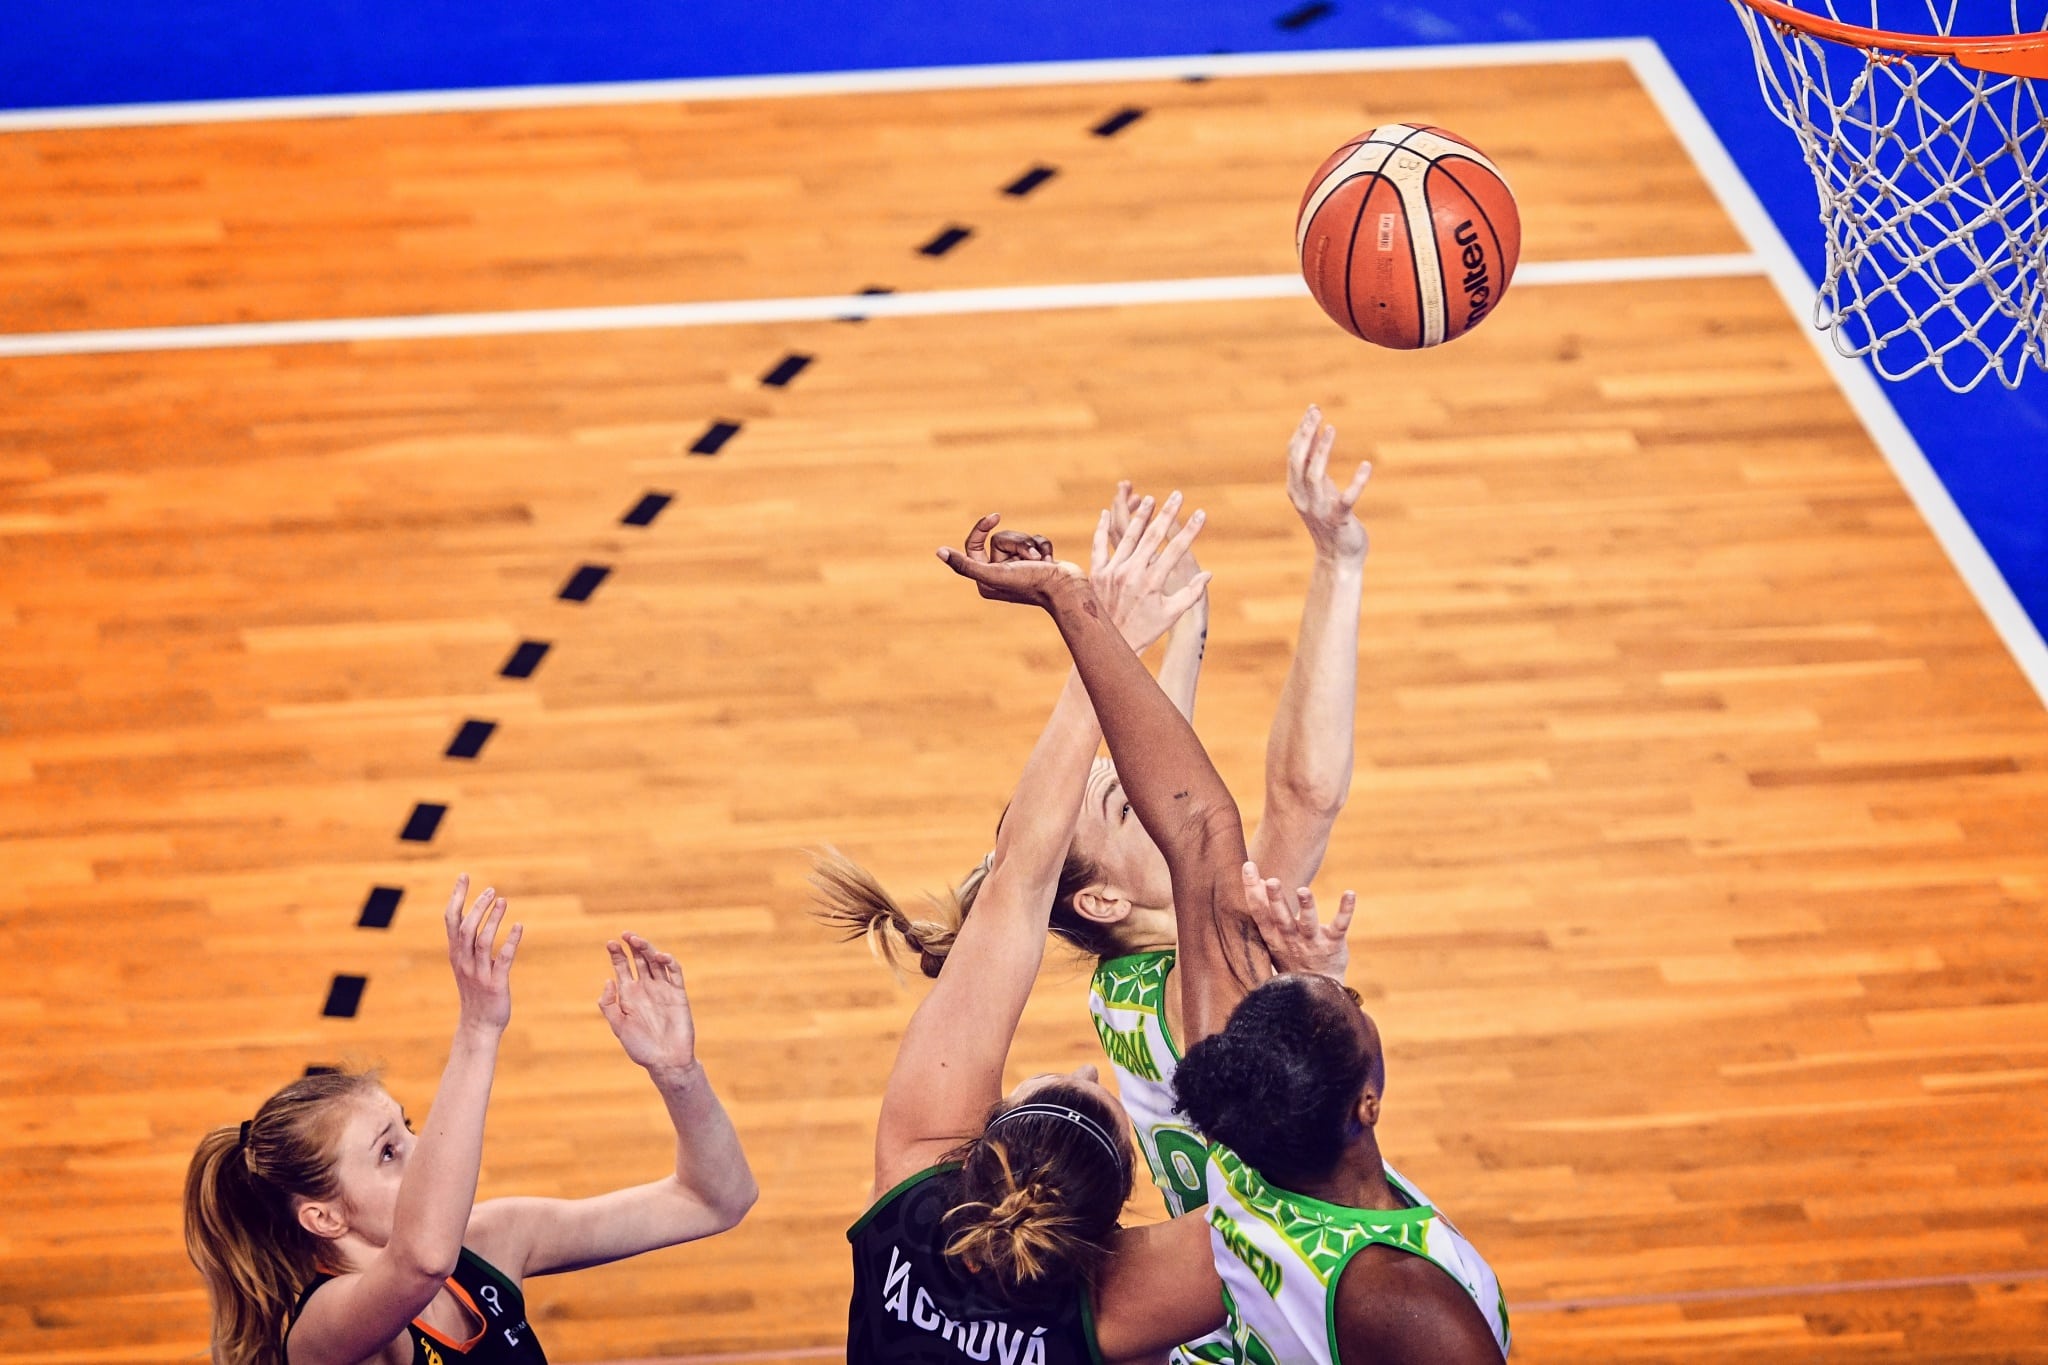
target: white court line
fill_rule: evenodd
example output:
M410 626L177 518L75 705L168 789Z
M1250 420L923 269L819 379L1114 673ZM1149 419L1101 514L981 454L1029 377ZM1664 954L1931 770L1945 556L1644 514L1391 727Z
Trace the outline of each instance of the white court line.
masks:
M1649 39L1631 40L1628 61L1752 250L1766 263L1769 277L1919 512L2042 702L2048 705L2048 647L1865 363L1836 353L1829 336L1810 325L1815 285L1657 44Z
M376 317L0 335L0 358L537 334L827 320L851 315L891 318L1285 298L1308 294L1301 275L1288 274L924 291L884 295L846 295L704 301L668 304ZM1650 281L1764 274L1764 262L1754 254L1735 254L1528 263L1518 269L1512 281L1516 287Z
M34 109L0 113L0 133L83 128L346 117L893 92L1175 80L1194 75L1219 77L1629 61L1636 39L1566 41L1026 63L584 84Z
M2001 1272L1978 1272L1883 1279L1814 1282L1788 1285L1741 1286L1718 1289L1517 1302L1508 1304L1510 1319L1553 1312L1571 1313L1638 1307L1825 1296L1830 1295L2031 1283L2048 1280L2048 1269L2029 1269ZM844 1358L844 1346L811 1346L779 1351L769 1350L640 1358L590 1363L594 1365L757 1365L761 1362Z

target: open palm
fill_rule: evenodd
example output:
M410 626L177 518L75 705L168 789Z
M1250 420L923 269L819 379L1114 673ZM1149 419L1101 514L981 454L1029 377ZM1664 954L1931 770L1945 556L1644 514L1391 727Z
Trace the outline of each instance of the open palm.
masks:
M634 933L607 943L614 977L606 982L598 1003L601 1011L630 1059L651 1070L686 1068L694 1064L694 1023L679 963Z

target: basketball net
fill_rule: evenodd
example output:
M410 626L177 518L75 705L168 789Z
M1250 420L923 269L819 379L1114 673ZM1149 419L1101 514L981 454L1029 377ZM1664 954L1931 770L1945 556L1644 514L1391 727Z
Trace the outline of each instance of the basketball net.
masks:
M1881 376L1896 381L1932 368L1948 388L1963 393L1993 374L2009 389L2018 386L2029 364L2048 369L2048 314L2044 314L2044 267L2048 267L2048 118L2036 80L2048 75L2048 0L1795 0L1732 0L1751 40L1763 92L1777 117L1795 132L1818 192L1828 258L1813 317L1844 355L1868 357ZM1952 32L1961 8L1966 26L2011 20L2010 33Z

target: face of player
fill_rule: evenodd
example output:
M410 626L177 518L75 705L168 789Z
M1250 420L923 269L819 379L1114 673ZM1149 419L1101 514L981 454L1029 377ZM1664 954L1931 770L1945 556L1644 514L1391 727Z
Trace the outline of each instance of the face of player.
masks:
M1095 900L1082 907L1090 918L1124 918L1132 908L1169 908L1172 904L1172 890L1166 859L1131 809L1113 764L1106 758L1097 758L1089 776L1073 839L1073 850L1099 868L1101 882L1093 893Z
M340 1197L329 1206L319 1206L313 1231L334 1241L380 1248L388 1244L392 1232L399 1185L416 1140L404 1111L395 1099L379 1087L352 1106L341 1128L335 1155L335 1173Z

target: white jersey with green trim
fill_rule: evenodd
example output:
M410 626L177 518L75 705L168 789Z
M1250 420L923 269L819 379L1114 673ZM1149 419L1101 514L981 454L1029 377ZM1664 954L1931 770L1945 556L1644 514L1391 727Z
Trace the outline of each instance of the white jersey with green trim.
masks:
M1101 960L1092 976L1089 1004L1095 1027L1118 1083L1118 1093L1133 1122L1139 1146L1170 1214L1177 1216L1206 1203L1207 1144L1184 1118L1175 1114L1172 1079L1180 1057L1167 1025L1165 991L1176 957L1174 950L1160 950Z
M1174 950L1157 950L1100 961L1091 981L1090 1009L1099 1038L1117 1079L1119 1095L1133 1122L1137 1142L1170 1215L1178 1216L1206 1203L1207 1144L1186 1120L1173 1112L1172 1078L1180 1057L1166 1020L1166 983L1176 961ZM1173 1365L1222 1365L1235 1359L1229 1335L1221 1331L1175 1349L1171 1357Z
M1211 1234L1216 1266L1223 1282L1228 1332L1235 1345L1234 1360L1245 1365L1339 1365L1335 1328L1335 1289L1348 1262L1367 1246L1382 1245L1424 1257L1450 1275L1477 1304L1505 1358L1510 1342L1508 1311L1496 1276L1481 1256L1424 1195L1389 1166L1386 1178L1413 1207L1397 1210L1355 1210L1273 1187L1226 1146L1210 1147L1209 1177Z

